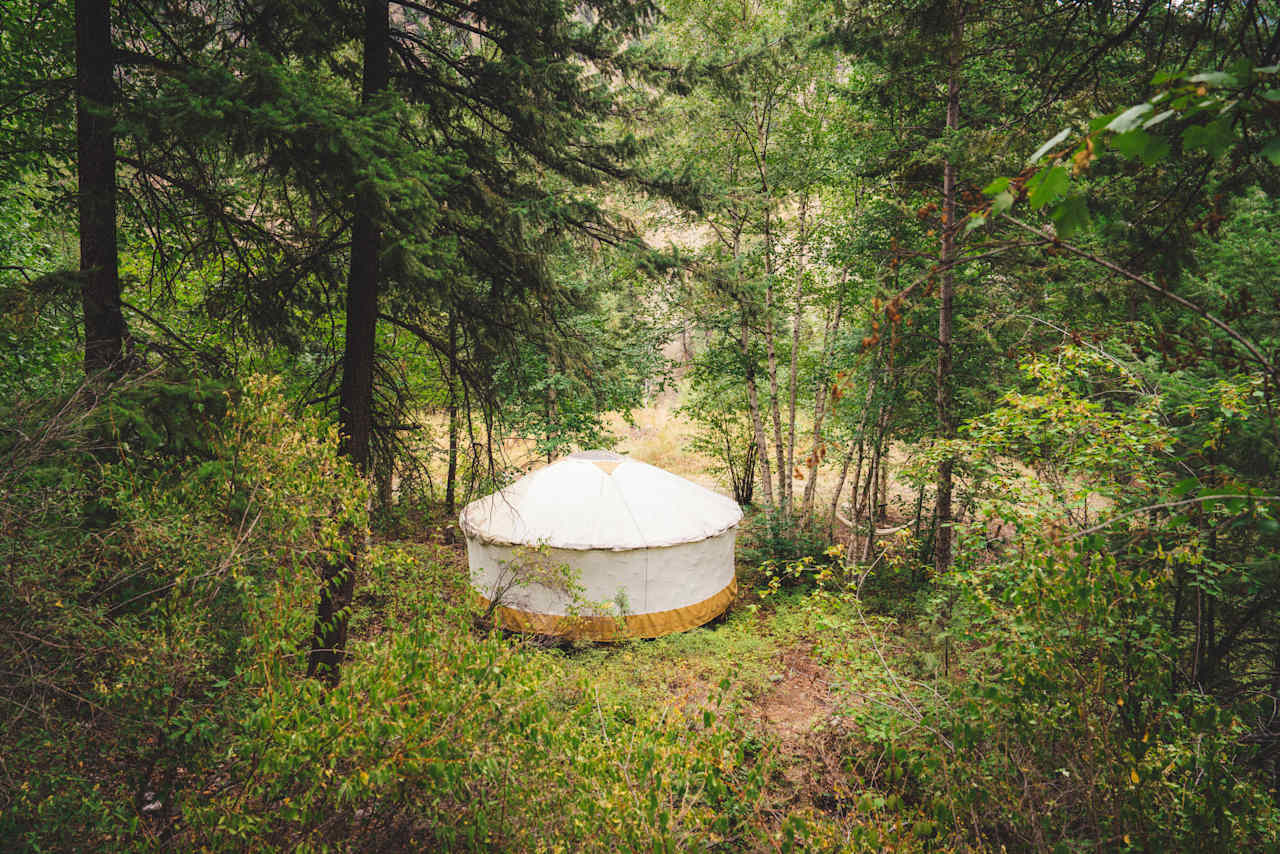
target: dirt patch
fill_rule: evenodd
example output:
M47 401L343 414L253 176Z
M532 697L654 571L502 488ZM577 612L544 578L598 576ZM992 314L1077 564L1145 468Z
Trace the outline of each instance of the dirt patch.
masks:
M811 644L787 648L778 659L777 671L770 676L770 686L747 711L748 716L777 743L779 767L792 802L809 803L821 809L844 802L850 784L841 759L846 751L843 723L833 717L836 706L830 683L830 674L822 664L813 657Z
M780 739L784 747L793 746L796 741L811 732L816 724L830 716L834 705L829 689L826 669L811 656L811 647L793 647L784 651L780 658L777 672L770 676L771 686L756 705L757 719Z

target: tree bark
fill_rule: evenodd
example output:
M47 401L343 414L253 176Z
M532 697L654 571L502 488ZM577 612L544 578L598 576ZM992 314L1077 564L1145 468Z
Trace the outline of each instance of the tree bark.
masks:
M813 503L816 492L818 469L821 463L825 447L823 428L829 400L832 396L831 390L831 380L827 373L830 358L830 349L834 331L838 329L841 320L843 304L838 302L832 318L825 326L822 353L822 360L815 385L814 411L812 435L813 450L809 461L808 474L802 498L802 517L809 520L813 513Z
M939 346L937 366L936 404L939 436L944 439L954 437L955 429L952 396L952 342L956 212L956 178L954 165L949 158L944 165L943 194L943 216L940 258L940 300L938 330ZM937 534L934 550L934 565L936 574L948 573L952 565L952 484L953 460L945 457L939 464L937 484ZM953 20L948 62L948 92L946 127L949 131L959 127L959 73L964 20L963 6L957 3L953 8Z
M85 338L84 369L89 378L117 373L123 354L126 329L122 313L117 248L115 165L113 122L114 84L110 0L76 0L75 21L78 206L82 311Z
M765 300L767 373L768 373L770 396L769 400L777 469L777 493L779 509L783 518L789 517L789 506L791 473L786 467L786 463L782 432L778 380L778 366L776 350L776 327L773 314L774 302L771 215L766 211L764 232L766 281Z
M339 408L340 453L349 458L363 475L369 471L372 424L372 396L379 279L380 230L378 223L378 198L375 189L367 186L360 189L355 200L350 267L346 300L346 329ZM349 607L353 598L360 544L352 544L351 557L326 566L308 663L308 675L320 675L337 684L347 638ZM364 62L361 103L368 106L389 83L389 8L387 0L365 0Z
M855 432L855 438L851 440L832 500L829 513L828 530L834 531L839 502L855 454L858 460L853 480L854 500L856 502L856 492L861 479L862 460L866 426L871 404L879 379L879 371L874 371L868 386L858 426Z
M760 478L766 507L772 512L774 505L774 499L767 440L765 434L759 399L759 392L755 377L755 366L751 361L749 342L749 324L745 308L740 327L741 332L740 346L744 361L746 375L745 380L748 398L749 411L757 448L757 460L760 470Z
M878 439L871 445L871 454L865 484L862 488L860 502L855 508L851 518L856 523L866 517L866 529L861 558L864 563L870 562L874 546L875 524L874 513L869 510L874 500L874 486L877 480L880 457Z
M880 516L879 509L881 490L886 480L886 473L888 445L887 441L888 429L892 416L892 406L882 405L877 417L877 430L873 445L873 455L869 469L866 487L863 493L863 502L862 513L866 513L867 531L863 555L863 561L869 563L873 560L876 538L876 526Z
M800 347L800 332L803 319L803 282L806 265L805 260L807 235L806 228L806 219L808 198L806 193L801 199L799 213L796 281L793 298L792 327L792 337L789 370L789 400L786 465L788 473L787 503L789 508L794 506L794 486L797 400L798 388L798 355Z
M774 315L774 277L772 201L767 158L770 141L770 133L774 104L773 93L769 93L756 116L756 138L752 149L760 186L760 197L764 205L763 222L763 248L765 275L764 315L765 319L766 367L769 381L769 407L772 421L776 468L778 506L783 516L789 515L790 486L791 472L787 469L782 435L776 345L777 330Z
M547 442L546 461L549 465L554 459L554 445L552 441L557 435L557 394L555 385L556 369L553 359L549 352L547 359L547 370L548 380L546 388L545 405L545 435Z
M880 475L877 500L875 510L878 522L887 522L887 512L889 477L889 466L892 442L886 441L882 453L882 459L879 471Z
M456 503L456 482L458 455L459 421L455 385L457 379L454 373L458 353L456 317L451 316L449 327L449 344L450 348L448 408L448 452L445 499L445 510L450 519L454 515Z

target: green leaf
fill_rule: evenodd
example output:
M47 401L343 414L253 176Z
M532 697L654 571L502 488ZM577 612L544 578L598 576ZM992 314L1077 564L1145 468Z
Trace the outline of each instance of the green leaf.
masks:
M998 194L993 201L992 208L992 215L995 216L1003 213L1011 208L1015 200L1014 195L1006 190Z
M1114 120L1119 115L1118 111L1094 117L1089 122L1089 131L1094 132L1102 130Z
M1088 209L1083 196L1070 196L1052 209L1050 213L1050 219L1054 222L1058 235L1062 237L1068 237L1080 230L1088 227L1091 221Z
M1268 101L1275 102L1280 101L1280 89L1270 89L1261 93L1262 98Z
M1228 123L1223 120L1216 120L1203 125L1193 125L1184 130L1182 137L1184 147L1191 149L1204 149L1212 158L1218 158L1229 149L1235 140Z
M1151 129L1174 115L1176 111L1172 110L1165 110L1143 123L1142 127L1147 130Z
M1153 165L1163 160L1169 155L1171 146L1169 142L1165 138L1157 136L1151 136L1146 148L1139 154L1144 165Z
M1033 209L1038 209L1060 197L1065 191L1069 184L1069 176L1067 170L1060 165L1039 173L1027 185L1035 184L1029 199Z
M1199 485L1198 479L1194 477L1189 477L1180 481L1172 488L1171 493L1173 497L1180 497L1186 494Z
M1140 157L1153 139L1151 135L1140 129L1135 129L1115 136L1110 140L1111 147L1124 156L1133 159Z
M1215 72L1204 72L1189 78L1189 82L1196 83L1204 83L1214 86L1234 86L1238 84L1238 80L1234 75L1224 72Z
M966 224L964 233L967 234L985 225L987 217L983 216L974 215L969 217L969 222Z
M1181 70L1173 70L1171 71L1158 71L1152 78L1152 85L1157 86L1180 79L1185 75L1185 71Z
M983 193L987 195L995 195L1006 190L1011 182L1011 179L1007 177L999 177L994 180L983 189Z
M1123 112L1107 125L1105 129L1118 133L1124 133L1138 127L1146 115L1154 110L1154 105L1144 102Z
M1261 154L1269 160L1273 165L1280 166L1280 137L1276 137L1267 142L1261 150Z
M1067 127L1041 146L1028 160L1028 162L1036 162L1043 156L1068 138L1072 132L1072 128Z

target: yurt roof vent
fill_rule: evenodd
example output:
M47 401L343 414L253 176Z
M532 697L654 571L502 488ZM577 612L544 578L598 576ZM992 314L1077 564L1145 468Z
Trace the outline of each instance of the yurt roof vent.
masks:
M620 461L624 459L622 455L606 450L595 449L580 451L572 454L567 457L569 459L578 459L594 461Z

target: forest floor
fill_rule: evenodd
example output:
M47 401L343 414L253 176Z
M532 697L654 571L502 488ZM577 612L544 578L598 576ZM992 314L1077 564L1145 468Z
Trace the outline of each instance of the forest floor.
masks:
M846 605L799 590L761 596L761 577L756 567L739 563L740 595L725 613L706 625L678 635L612 644L527 642L527 654L555 656L565 667L569 681L585 680L612 702L636 710L697 720L705 709L736 716L740 728L760 750L760 761L770 767L766 822L777 828L785 817L799 813L821 815L836 823L843 822L858 794L873 786L882 765L881 751L862 737L856 714L869 703L899 703L888 667L906 666L927 645L914 627L890 617L855 615ZM465 545L456 542L447 546L459 580L466 577Z
M884 765L882 752L863 737L857 716L868 704L905 706L890 668L918 673L920 658L929 656L929 642L916 626L891 616L867 614L837 597L813 596L810 589L769 593L761 568L742 557L744 536L740 536L738 575L741 593L724 614L701 628L661 638L612 644L547 644L531 638L527 654L557 656L572 680L585 679L604 697L631 708L697 719L707 708L736 716L739 727L760 748L760 760L770 767L769 809L763 819L774 827L798 811L842 823L859 793L872 788ZM727 494L709 460L687 449L693 426L679 410L680 394L674 389L665 391L627 420L618 418L609 425L619 439L616 449ZM453 573L465 585L466 545L438 529L413 531L406 539L427 539L446 546ZM819 500L828 504L838 471L829 463L820 473ZM907 492L894 484L900 508L907 503Z

